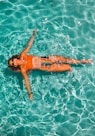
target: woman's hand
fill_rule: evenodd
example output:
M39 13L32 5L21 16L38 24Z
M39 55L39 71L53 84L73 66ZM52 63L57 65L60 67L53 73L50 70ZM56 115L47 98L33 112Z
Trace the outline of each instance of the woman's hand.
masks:
M32 100L32 93L29 94L29 99Z
M37 30L34 30L33 33L34 37L36 34Z

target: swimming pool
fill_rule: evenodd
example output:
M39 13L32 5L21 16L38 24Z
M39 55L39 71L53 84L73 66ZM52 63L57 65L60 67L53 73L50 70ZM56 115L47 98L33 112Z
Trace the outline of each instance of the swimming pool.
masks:
M32 1L24 0L0 0L0 66L0 135L3 136L95 136L95 107L94 109L95 101L95 64L91 65L72 66L73 70L72 72L53 73L49 73L38 71L33 71L28 75L31 85L31 89L33 93L33 99L31 102L28 98L27 91L24 84L22 76L18 73L14 73L8 70L7 66L7 62L8 58L14 54L18 54L25 48L30 37L34 29L37 29L37 34L34 41L32 46L29 52L31 54L42 56L55 55L62 55L66 57L74 58L79 59L91 59L95 60L95 49L94 51L95 43L95 4L94 0L39 0L30 0Z

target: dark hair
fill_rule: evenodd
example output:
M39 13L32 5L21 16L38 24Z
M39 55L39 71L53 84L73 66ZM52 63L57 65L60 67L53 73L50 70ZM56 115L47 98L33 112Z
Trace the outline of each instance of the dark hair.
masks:
M8 66L10 70L17 72L20 72L20 66L19 65L17 66L10 66L9 62L11 61L9 60L20 59L20 55L14 55L10 58L9 58L8 62Z

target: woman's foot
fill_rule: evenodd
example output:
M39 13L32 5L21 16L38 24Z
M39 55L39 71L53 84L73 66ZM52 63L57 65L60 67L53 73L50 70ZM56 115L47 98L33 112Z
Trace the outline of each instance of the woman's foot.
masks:
M81 60L81 62L82 64L93 63L93 60Z

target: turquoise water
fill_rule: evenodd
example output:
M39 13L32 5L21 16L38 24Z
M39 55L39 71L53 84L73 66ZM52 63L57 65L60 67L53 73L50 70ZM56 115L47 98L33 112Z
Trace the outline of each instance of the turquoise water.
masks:
M31 86L31 90L33 93L33 100L31 101L29 100L22 76L18 73L14 73L8 70L7 66L7 62L8 58L15 54L19 54L26 46L28 41L31 36L34 29L37 29L37 34L34 41L33 45L28 53L40 56L55 55L62 55L66 57L70 57L78 59L91 59L95 60L95 4L94 0L0 0L0 136L95 136L95 71L95 63L92 65L88 64L79 66L72 66L73 72L51 73L37 71L33 71L28 75Z

